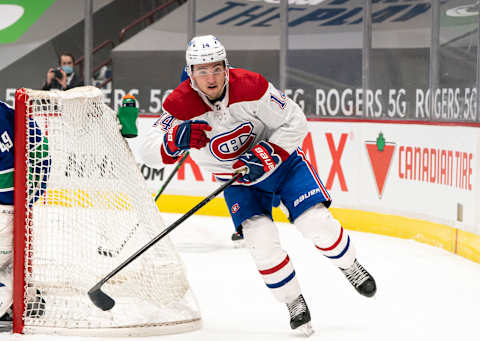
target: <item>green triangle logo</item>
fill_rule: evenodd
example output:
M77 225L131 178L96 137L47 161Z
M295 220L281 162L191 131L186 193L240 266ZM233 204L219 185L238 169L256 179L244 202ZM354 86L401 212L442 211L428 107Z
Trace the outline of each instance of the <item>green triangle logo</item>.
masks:
M375 141L366 141L366 147L377 188L377 192L380 199L382 197L384 188L391 164L396 145L393 143L386 142L382 133L379 133L379 135Z

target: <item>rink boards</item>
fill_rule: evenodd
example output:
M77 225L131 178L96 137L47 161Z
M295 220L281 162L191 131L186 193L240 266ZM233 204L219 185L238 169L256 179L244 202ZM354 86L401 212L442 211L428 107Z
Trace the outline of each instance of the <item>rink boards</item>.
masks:
M415 240L437 246L480 263L480 213L475 210L479 202L479 156L480 134L477 127L390 122L331 120L309 120L309 130L302 147L312 165L316 168L324 184L333 197L332 212L346 228ZM218 186L213 180L211 174L202 168L200 154L193 152L192 159L188 159L157 202L160 208L164 212L186 212ZM138 152L142 134L156 119L142 116L139 120L139 138L128 140L138 162L142 173L153 193L157 191L174 166L153 168L144 164ZM200 210L198 214L228 216L228 211L223 198L217 198ZM285 216L278 208L274 213L274 218L280 221L287 221Z

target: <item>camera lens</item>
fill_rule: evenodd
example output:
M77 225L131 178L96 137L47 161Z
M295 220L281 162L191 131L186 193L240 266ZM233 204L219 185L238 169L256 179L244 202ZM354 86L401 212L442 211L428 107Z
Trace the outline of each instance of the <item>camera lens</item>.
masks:
M59 70L58 68L54 70L55 77L58 78L62 78L63 76L62 71L61 73L60 68Z

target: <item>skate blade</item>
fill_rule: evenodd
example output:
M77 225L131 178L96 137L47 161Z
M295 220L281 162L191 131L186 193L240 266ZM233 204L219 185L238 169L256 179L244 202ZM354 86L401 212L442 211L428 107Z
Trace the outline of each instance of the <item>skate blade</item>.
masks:
M296 332L297 331L307 337L311 336L314 332L313 328L312 327L311 322L309 322L305 324L296 328Z
M245 248L245 241L243 240L234 240L236 241L232 241L233 247L234 248Z

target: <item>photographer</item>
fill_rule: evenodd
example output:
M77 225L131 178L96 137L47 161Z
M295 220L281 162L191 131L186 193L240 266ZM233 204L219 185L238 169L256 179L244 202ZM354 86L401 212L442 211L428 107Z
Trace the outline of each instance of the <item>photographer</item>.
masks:
M43 86L41 90L52 90L50 89L67 90L76 87L85 85L83 81L74 71L74 56L70 53L61 53L59 57L59 67L54 68L50 68L47 73L46 81Z

